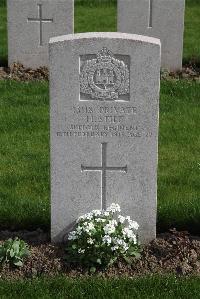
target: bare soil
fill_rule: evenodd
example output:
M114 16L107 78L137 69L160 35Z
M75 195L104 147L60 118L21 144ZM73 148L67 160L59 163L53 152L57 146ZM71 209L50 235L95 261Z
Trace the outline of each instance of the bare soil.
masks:
M0 67L0 80L10 79L18 81L31 81L38 80L36 81L44 80L48 80L49 78L49 72L47 67L41 67L37 69L25 68L22 64L18 63L14 63L9 67ZM200 66L198 66L194 64L190 64L184 66L181 71L175 72L169 72L166 70L162 70L161 73L161 79L168 80L177 80L184 79L188 80L199 81L200 83Z
M132 277L150 274L166 274L173 273L177 275L195 275L200 276L200 237L191 236L188 232L179 232L174 229L169 232L158 235L157 239L153 241L142 249L141 258L135 261L132 265L128 265L121 262L110 268L104 271L98 271L95 275L106 277L114 277L125 276ZM70 264L65 261L66 254L64 245L57 246L50 243L49 235L41 230L38 230L34 232L23 231L19 232L10 232L8 231L0 232L0 243L9 237L19 236L29 243L31 255L26 260L22 268L14 268L4 263L0 268L0 278L5 279L32 278L42 275L54 276L58 274L62 274L71 277L78 277L90 275L87 270Z

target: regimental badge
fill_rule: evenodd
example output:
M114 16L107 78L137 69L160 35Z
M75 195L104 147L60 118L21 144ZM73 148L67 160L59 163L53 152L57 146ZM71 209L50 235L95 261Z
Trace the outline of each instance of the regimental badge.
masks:
M129 70L127 66L124 61L118 59L113 55L111 51L104 47L102 50L97 53L97 58L89 60L84 61L80 69L80 92L83 94L88 95L91 99L96 100L119 100L124 95L128 95L130 91L130 83Z

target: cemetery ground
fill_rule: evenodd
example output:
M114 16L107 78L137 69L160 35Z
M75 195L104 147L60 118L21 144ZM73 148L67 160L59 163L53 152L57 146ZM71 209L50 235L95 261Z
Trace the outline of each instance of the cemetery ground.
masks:
M28 80L34 75L30 69L25 76L23 71L17 67L13 75L18 80L0 80L0 108L1 146L0 153L1 159L0 182L0 227L1 231L0 240L13 235L11 231L21 230L21 234L31 245L32 257L26 261L23 269L11 270L5 267L1 269L0 294L1 298L19 297L30 298L93 298L94 294L98 298L109 298L111 293L113 298L128 298L174 298L178 296L184 298L199 298L200 288L199 278L200 268L200 211L199 198L200 190L199 181L200 171L199 150L200 146L199 131L200 126L199 117L200 110L199 101L200 95L199 74L200 52L200 33L199 29L200 7L198 0L187 0L184 47L184 64L192 63L195 68L186 70L182 75L164 75L161 84L160 110L159 147L158 192L158 222L157 226L159 238L145 249L140 260L131 268L119 265L105 273L98 273L97 277L91 278L80 269L73 269L65 265L63 258L63 249L48 244L50 223L49 132L49 95L46 69L41 69L35 76L46 80ZM92 0L83 5L76 5L75 12L75 32L96 31L116 31L116 6L114 1L106 1L105 5L92 5ZM6 65L7 61L6 33L6 11L2 1L0 5L1 22L0 27L0 34L4 43L0 50L1 65ZM40 277L43 273L51 276L64 272L65 276L46 278ZM190 235L173 231L166 233L175 226L178 231L189 231ZM14 281L18 278L33 278L37 278L33 280ZM181 279L175 276L189 276ZM157 272L157 276L147 276ZM166 276L160 275L167 272ZM167 274L172 272L173 276ZM25 79L22 83L20 79Z

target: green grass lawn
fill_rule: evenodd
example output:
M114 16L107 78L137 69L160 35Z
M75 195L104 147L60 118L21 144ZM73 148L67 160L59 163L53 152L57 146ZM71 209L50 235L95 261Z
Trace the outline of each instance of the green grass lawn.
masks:
M75 32L102 31L117 31L117 0L75 0ZM196 61L200 63L200 0L186 0L185 28L184 47L184 53L183 57L185 63L192 60ZM5 0L0 0L0 65L6 65L7 61L7 44L6 21L6 15Z
M3 299L15 298L44 299L51 298L62 299L94 299L92 298L101 299L146 299L186 299L190 298L195 299L200 299L200 278L194 277L190 278L162 277L154 276L152 277L146 277L134 279L109 279L107 280L98 278L78 279L75 280L62 277L52 278L45 279L41 278L33 280L10 282L0 281L0 298Z
M1 168L0 173L0 228L35 228L42 227L49 230L50 218L49 157L49 110L48 83L44 82L21 83L12 81L0 81L0 136L1 140L0 151ZM200 112L199 100L200 96L200 84L180 80L176 82L163 81L161 85L160 115L159 150L158 193L158 230L162 231L175 226L181 229L189 229L194 233L199 233L200 229L200 161L199 157L200 139L200 122L199 118Z

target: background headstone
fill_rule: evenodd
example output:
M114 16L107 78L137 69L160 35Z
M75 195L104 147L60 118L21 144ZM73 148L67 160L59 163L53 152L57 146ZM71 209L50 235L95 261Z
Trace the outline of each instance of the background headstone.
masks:
M161 66L172 71L180 70L182 66L183 39L184 27L184 20L185 0L118 0L118 31L144 35L159 38L161 41Z
M74 21L74 0L7 0L8 22L8 61L9 65L15 62L19 62L28 67L36 68L40 66L48 66L48 43L50 38L56 36L71 33L73 33L74 27L73 23Z
M112 203L120 204L123 214L129 215L140 224L140 238L143 243L155 238L156 228L157 161L159 88L160 76L160 41L157 39L129 34L111 33L85 33L58 37L50 40L50 84L51 106L51 193L52 241L56 242L61 241L76 219L81 215L95 209L106 208Z

